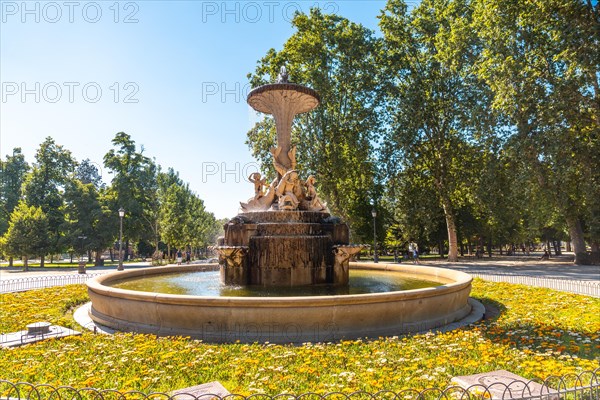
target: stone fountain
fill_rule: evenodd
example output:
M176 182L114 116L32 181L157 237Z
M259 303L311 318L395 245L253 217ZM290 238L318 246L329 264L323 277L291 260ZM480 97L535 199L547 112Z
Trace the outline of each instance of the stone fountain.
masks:
M248 178L254 185L254 196L247 201L240 203L242 212L224 226L225 236L219 240L218 252L222 283L235 285L294 286L322 284L344 285L348 283L349 258L360 250L361 246L349 245L349 230L347 224L330 215L327 205L319 197L315 188L315 176L310 176L303 180L296 168L296 147L291 145L291 129L295 115L311 111L320 103L319 94L311 88L288 82L287 70L283 67L276 83L263 85L252 90L247 97L247 103L257 111L273 115L276 124L277 146L270 148L277 177L269 183L256 172Z
M160 336L182 335L212 342L246 342L299 343L395 335L437 328L472 317L474 309L469 299L472 278L463 272L429 266L364 263L354 263L349 277L349 261L362 247L349 244L349 226L330 215L327 206L318 196L312 175L303 180L296 166L295 147L291 146L291 126L295 115L312 110L319 105L319 95L310 88L288 82L283 68L277 83L262 86L250 91L247 102L256 110L273 115L277 129L277 144L271 151L277 176L269 183L257 173L248 178L254 185L254 194L248 201L241 203L241 212L225 225L225 235L218 241L219 265L168 266L118 271L97 277L87 282L91 305L86 312L95 324L118 330L156 334ZM184 285L210 286L205 275L212 268L219 269L220 291L233 288L253 290L257 295L245 296L181 294L167 290L163 281L175 276L184 281ZM423 288L402 290L362 291L356 279L357 272L365 273L370 281L384 282L396 275L428 281L432 284ZM122 283L144 284L157 278L161 283L157 289L119 288ZM325 293L285 296L277 294L284 292L310 292L325 289ZM338 294L326 293L333 288Z

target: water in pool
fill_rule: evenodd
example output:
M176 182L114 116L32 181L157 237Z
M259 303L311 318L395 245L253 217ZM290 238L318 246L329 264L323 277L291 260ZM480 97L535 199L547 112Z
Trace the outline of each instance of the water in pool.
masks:
M255 286L229 286L221 284L218 271L206 271L166 274L133 278L115 282L110 286L122 289L169 294L201 296L220 296L261 297L294 296L319 296L357 294L380 293L417 289L439 286L445 282L415 278L411 275L398 272L363 270L350 270L350 284L346 287L338 287L330 285L323 285L292 287L271 287L267 288Z

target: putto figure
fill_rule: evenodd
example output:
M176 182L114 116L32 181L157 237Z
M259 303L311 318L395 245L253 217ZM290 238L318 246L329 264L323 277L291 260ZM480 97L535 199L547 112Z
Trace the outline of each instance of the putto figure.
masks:
M304 195L300 181L296 170L289 171L282 177L280 182L277 186L276 194L279 196L279 200L278 204L279 210L294 210L298 208L300 201L304 199Z
M326 211L328 212L327 208L327 204L322 202L319 198L315 189L314 184L317 181L313 175L310 175L305 182L306 194L305 196L308 203L307 208L311 211Z
M254 199L258 201L259 198L264 196L264 192L263 187L268 187L268 184L266 184L266 178L261 179L261 174L257 172L255 172L250 175L248 179L250 182L254 184L255 191L255 195Z

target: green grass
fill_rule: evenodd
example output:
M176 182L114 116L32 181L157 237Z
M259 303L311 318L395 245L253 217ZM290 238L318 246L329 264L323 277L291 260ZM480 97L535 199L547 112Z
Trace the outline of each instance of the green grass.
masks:
M262 393L347 392L362 390L373 392L385 389L395 391L407 388L446 387L453 376L505 369L531 379L544 379L549 376L575 373L600 367L600 300L546 289L474 280L472 296L501 311L498 318L447 333L357 340L332 343L308 343L301 346L266 344L262 343L215 345L182 338L160 338L150 335L135 334L97 335L86 331L82 336L40 342L11 350L0 350L0 379L82 387L112 388L121 390L168 391L217 380L232 392L244 394ZM0 333L19 330L29 323L44 320L78 329L71 315L74 306L88 301L86 289L82 284L20 293L0 295Z

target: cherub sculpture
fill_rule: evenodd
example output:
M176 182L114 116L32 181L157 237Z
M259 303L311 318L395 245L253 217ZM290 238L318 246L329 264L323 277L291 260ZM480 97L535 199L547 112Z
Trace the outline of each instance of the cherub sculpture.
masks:
M303 200L304 194L297 171L291 170L284 174L277 186L276 193L279 197L279 210L296 210L301 200Z
M316 181L315 177L311 174L307 179L305 183L306 193L306 199L308 202L308 209L311 211L322 211L327 209L327 205L320 200L315 189L314 184Z
M258 201L259 198L264 196L264 192L263 187L267 187L268 185L266 182L266 178L261 179L261 174L257 172L254 173L253 173L249 176L248 180L254 184L255 191L255 195L254 199Z

